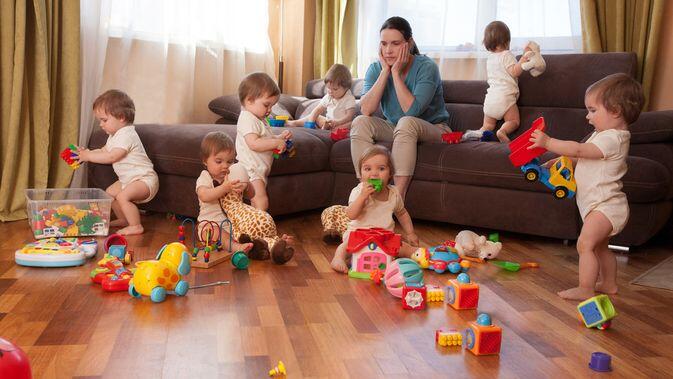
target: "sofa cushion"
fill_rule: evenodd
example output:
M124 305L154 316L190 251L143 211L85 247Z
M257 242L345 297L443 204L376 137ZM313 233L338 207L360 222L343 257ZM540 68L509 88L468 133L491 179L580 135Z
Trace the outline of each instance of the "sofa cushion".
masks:
M318 99L322 98L325 94L325 86L324 79L315 79L307 82L306 87L306 97L310 99ZM351 91L356 99L360 99L364 86L364 79L353 79L351 87Z
M226 96L221 96L211 100L208 106L211 111L219 115L228 122L217 122L220 123L226 123L235 124L237 121L241 110L241 106L238 95L228 95ZM294 117L298 106L304 99L304 98L281 94L277 103L272 107L272 115L284 115Z

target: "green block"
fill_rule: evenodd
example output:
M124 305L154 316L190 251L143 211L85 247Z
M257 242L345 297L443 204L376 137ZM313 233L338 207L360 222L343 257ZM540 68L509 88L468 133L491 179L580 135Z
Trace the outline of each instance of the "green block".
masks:
M383 186L382 184L382 180L380 179L368 179L368 183L372 185L377 193L381 191Z

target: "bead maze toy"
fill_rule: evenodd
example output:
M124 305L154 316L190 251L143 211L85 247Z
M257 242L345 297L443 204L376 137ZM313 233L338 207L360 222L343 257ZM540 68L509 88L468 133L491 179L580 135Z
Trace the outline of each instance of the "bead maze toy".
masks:
M414 283L411 284L405 285L404 284L402 292L402 303L403 309L410 310L418 310L425 309L427 301L427 289L425 285Z
M530 140L532 133L536 130L544 131L545 127L545 122L543 117L538 117L533 123L530 129L509 143L510 152L509 159L513 165L519 167L524 174L527 181L532 182L539 181L553 191L554 196L558 199L569 198L575 197L576 185L574 179L572 162L568 157L562 156L548 169L542 165L538 157L544 153L546 149L537 147L533 149L528 149L532 144Z
M441 328L435 331L435 341L437 345L445 347L448 346L461 346L463 338L462 334L456 329Z
M392 262L387 266L384 278L385 285L390 294L402 299L404 286L415 285L413 284L423 285L423 271L416 262L408 258L401 258Z
M445 298L447 303L456 310L475 309L477 308L479 299L479 285L475 283L471 283L469 275L465 273L460 273L456 279L450 279L446 288Z
M125 268L121 260L117 257L107 253L97 264L98 266L91 271L90 278L93 283L100 284L103 290L109 292L128 291L129 283L133 276L133 272Z
M70 267L83 265L87 259L93 257L97 251L97 242L92 239L87 240L74 238L50 238L26 244L23 248L15 251L15 260L18 265L34 267Z
M60 157L74 170L78 169L80 167L79 156L77 152L77 147L73 144L71 144L67 147L60 153Z
M586 300L580 303L577 307L580 317L586 327L591 328L595 327L601 330L605 330L611 326L611 321L617 314L613 305L608 296L603 294L604 295L599 295Z
M492 355L499 354L501 346L502 336L502 329L499 327L492 324L490 316L486 313L482 313L477 316L476 321L471 321L465 331L465 347L475 355Z
M167 293L173 293L178 296L182 296L186 295L189 289L189 283L182 278L191 272L191 258L185 246L181 243L177 242L173 242L162 247L158 253L155 260L140 261L136 263L136 270L133 277L129 283L128 293L135 298L139 298L143 296L149 296L152 302L164 302Z
M370 279L371 272L375 270L386 270L387 267L398 254L401 243L401 236L385 229L379 228L373 228L369 229L356 229L350 233L346 250L352 257L351 262L351 268L348 273L349 277L363 279Z
M296 152L293 141L291 139L287 139L285 142L286 148L281 154L280 150L276 149L273 150L273 155L274 159L282 159L291 158L295 156Z
M233 239L232 234L232 223L228 220L223 220L219 225L213 221L203 220L195 224L193 219L188 218L183 220L180 226L178 226L178 242L186 245L185 236L185 225L190 223L192 233L191 266L199 268L210 268L231 258L232 254L223 250L222 237L222 231L226 231L229 235L229 246L232 246ZM242 265L241 258L237 258L237 262ZM212 238L217 233L218 239ZM228 229L224 228L228 225Z

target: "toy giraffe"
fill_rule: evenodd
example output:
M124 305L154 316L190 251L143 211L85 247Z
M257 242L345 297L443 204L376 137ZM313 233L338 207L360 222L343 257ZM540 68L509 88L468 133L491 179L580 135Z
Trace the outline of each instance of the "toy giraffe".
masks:
M323 228L323 240L327 243L340 243L344 232L346 231L349 223L351 221L346 214L346 206L340 205L334 205L325 209L321 214L321 221Z
M270 253L272 260L278 264L283 264L290 260L294 253L294 249L288 245L288 241L284 238L279 237L277 231L275 223L270 214L246 204L242 200L242 194L231 191L219 200L221 207L231 222L233 234L234 238L240 243L253 242L253 247L250 253L251 258L256 259L268 259Z

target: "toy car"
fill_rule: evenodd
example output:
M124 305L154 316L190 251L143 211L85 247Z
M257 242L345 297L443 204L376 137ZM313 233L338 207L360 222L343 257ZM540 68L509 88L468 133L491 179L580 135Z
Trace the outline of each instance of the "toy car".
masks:
M527 181L532 182L539 181L552 190L556 199L562 199L566 197L570 198L574 197L576 190L576 185L574 178L572 163L568 157L562 156L548 169L540 165L540 160L536 157L530 162L520 167Z

